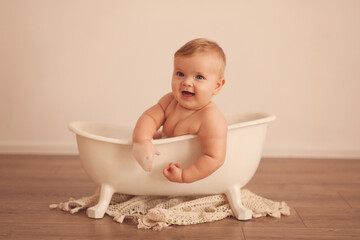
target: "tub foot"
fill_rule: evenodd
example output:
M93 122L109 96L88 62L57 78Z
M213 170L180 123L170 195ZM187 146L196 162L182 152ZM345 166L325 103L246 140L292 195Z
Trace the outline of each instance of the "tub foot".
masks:
M241 199L241 195L240 188L236 186L229 188L225 194L226 194L227 198L233 213L235 217L239 220L250 220L252 217L252 211L249 209L245 208L242 204Z
M94 206L90 208L88 208L86 212L88 217L91 218L99 219L103 218L104 215L108 207L111 200L112 196L114 193L114 192L113 188L108 185L102 185L101 187L99 200L97 204L97 205Z

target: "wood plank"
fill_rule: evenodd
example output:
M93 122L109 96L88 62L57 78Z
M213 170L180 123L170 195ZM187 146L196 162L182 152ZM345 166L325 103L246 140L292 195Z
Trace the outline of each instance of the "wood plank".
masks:
M305 239L318 240L358 240L360 237L360 229L344 229L322 228L261 228L254 228L244 227L245 236L247 240L276 240L280 239L293 240L301 240Z
M360 209L344 208L296 208L296 210L299 215L304 222L307 227L312 228L360 228Z
M305 185L309 184L326 185L336 185L340 183L343 184L347 184L360 185L360 174L350 173L352 174L340 173L332 174L331 172L327 173L328 172L320 172L320 169L318 174L310 173L293 173L295 174L288 173L284 173L278 174L270 172L268 173L263 173L255 175L251 182L253 184L268 184L275 185L288 184Z
M310 192L310 191L319 192L328 190L331 191L360 191L360 160L339 160L331 159L327 160L323 159L263 159L261 162L258 170L253 178L246 187L254 191L261 191L266 189L278 191L287 191L296 190Z
M360 191L355 189L352 189L352 191L340 191L339 193L348 204L353 208L355 208L360 209Z
M257 179L256 182L252 181L244 187L254 192L277 192L290 191L311 192L336 191L336 192L349 191L360 192L360 184L338 183L339 182L325 183L312 182L302 183L298 183L300 182L295 183L290 179L295 176L289 176L287 180L282 183L273 183L275 184L261 182Z
M170 227L162 231L144 230L137 229L136 225L127 223L121 224L116 223L110 224L99 224L100 221L93 220L86 224L80 223L65 223L61 224L47 223L13 224L0 224L0 239L57 239L97 239L132 239L151 240L155 239L159 240L166 239L188 239L192 240L203 239L237 239L241 240L245 239L243 233L242 228L233 227L228 225L221 224L221 222L207 223L191 226L182 226Z

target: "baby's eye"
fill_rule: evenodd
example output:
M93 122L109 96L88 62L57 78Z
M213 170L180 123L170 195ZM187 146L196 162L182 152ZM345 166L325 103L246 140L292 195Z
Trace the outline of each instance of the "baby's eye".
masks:
M184 74L181 72L177 72L176 75L180 77L184 77Z
M205 78L201 75L196 75L195 78L199 80L201 80Z

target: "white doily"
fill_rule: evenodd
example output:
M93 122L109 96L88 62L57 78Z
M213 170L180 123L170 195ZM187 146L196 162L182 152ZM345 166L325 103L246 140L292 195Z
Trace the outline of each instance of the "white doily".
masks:
M115 193L107 210L106 214L113 217L115 221L122 223L125 220L131 220L137 223L138 228L147 229L160 230L171 225L187 225L217 221L233 215L225 195L221 194L208 196L167 197L151 196L134 196L117 193ZM290 215L290 210L285 202L276 202L259 196L244 188L241 192L242 204L253 212L253 218L256 218L268 215L272 217L279 218L283 215ZM51 204L49 208L58 208L71 213L75 213L83 209L94 206L98 202L99 196L99 189L93 196L76 199L70 198L69 201L57 204Z

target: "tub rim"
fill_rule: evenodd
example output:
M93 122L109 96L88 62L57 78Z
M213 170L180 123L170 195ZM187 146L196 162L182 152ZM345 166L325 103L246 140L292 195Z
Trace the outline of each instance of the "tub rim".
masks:
M128 145L132 145L132 140L119 139L115 138L106 137L93 134L80 129L77 126L80 124L98 124L116 126L121 127L121 125L115 124L94 122L90 121L74 121L68 124L68 129L77 135L99 141L104 142L116 144ZM228 125L228 130L256 125L263 124L270 122L276 119L276 116L272 114L260 112L253 112L249 113L240 113L228 114L228 116L232 116L239 115L237 116L246 115L253 115L260 117L257 119L236 123ZM198 135L188 134L186 135L162 139L155 139L151 141L156 145L191 139L196 138Z

